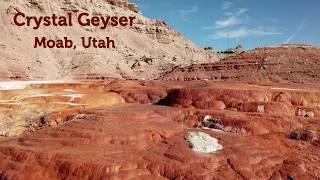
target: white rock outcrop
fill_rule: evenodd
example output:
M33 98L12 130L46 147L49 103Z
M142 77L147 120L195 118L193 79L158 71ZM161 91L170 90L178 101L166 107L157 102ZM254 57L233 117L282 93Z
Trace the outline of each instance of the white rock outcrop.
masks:
M186 136L186 140L189 144L192 150L197 152L206 153L214 153L223 149L223 147L219 144L217 139L212 137L208 134L201 132L188 132Z

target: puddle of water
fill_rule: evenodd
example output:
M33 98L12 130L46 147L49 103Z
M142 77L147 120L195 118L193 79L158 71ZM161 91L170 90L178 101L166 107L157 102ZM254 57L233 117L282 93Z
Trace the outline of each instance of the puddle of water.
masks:
M301 91L304 89L297 89L283 88L270 88L273 90L282 90L295 91Z
M67 102L54 102L50 104L57 104L64 105L77 106L87 106L87 104L82 104Z
M14 90L25 89L27 86L35 84L35 85L46 84L56 84L69 83L73 83L69 81L62 81L56 80L58 81L10 81L0 82L0 90Z

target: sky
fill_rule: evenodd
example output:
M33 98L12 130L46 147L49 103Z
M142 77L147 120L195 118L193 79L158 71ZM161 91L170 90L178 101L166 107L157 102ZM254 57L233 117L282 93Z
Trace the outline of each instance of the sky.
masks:
M222 50L233 47L240 44L247 50L257 47L276 45L287 43L295 43L310 44L320 46L320 0L266 0L231 0L227 1L221 0L130 0L137 3L143 15L149 18L156 19L163 19L172 27L199 46L204 47L210 46L217 50Z

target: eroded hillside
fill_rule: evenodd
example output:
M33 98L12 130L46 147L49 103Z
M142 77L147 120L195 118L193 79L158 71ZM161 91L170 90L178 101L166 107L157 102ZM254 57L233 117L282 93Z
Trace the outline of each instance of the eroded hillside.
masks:
M259 48L227 58L215 63L200 64L184 67L179 67L163 74L161 79L166 80L180 80L185 81L201 79L216 80L231 80L250 81L273 82L317 83L320 83L320 50L319 48L306 45L285 45L281 46Z
M0 11L1 15L0 22L1 26L0 31L0 75L1 79L19 79L44 80L67 79L111 79L115 78L124 79L140 78L151 79L157 78L160 73L170 70L176 66L183 65L189 65L193 63L203 63L217 60L217 55L210 51L206 51L198 47L171 28L163 21L149 19L140 14L137 6L125 0L99 0L95 1L85 0L76 1L48 0L41 1L35 0L6 0L0 2ZM87 26L83 27L76 23L71 27L42 27L36 30L26 26L20 27L13 24L13 17L18 11L24 13L29 16L38 16L65 15L70 12L75 16L80 13L84 12L89 13L90 17L95 16L136 16L136 19L132 27L113 27L102 30L100 27ZM55 40L67 37L79 45L82 37L95 37L98 39L105 39L106 36L111 37L116 41L116 49L94 49L96 48L85 49L79 46L76 50L68 49L53 49L33 48L34 42L36 36Z

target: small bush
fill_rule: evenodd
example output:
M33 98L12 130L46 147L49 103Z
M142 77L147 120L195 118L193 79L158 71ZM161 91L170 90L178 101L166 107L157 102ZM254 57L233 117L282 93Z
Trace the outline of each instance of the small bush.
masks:
M309 130L299 129L293 131L289 134L289 138L295 140L301 141L312 142L314 140L315 136L313 132Z

